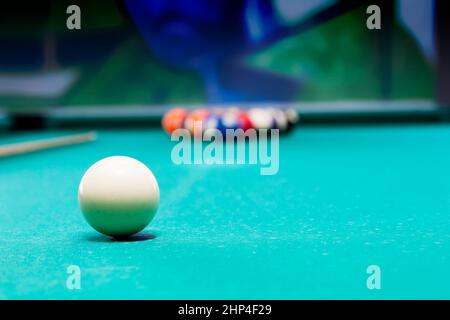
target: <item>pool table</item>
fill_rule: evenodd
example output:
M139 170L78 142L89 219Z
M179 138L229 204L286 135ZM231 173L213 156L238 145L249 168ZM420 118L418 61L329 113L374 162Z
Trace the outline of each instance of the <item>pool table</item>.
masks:
M410 123L412 124L301 126L280 138L280 165L278 175L262 176L257 165L174 165L170 156L174 144L161 129L142 128L126 129L100 129L94 142L0 159L0 298L5 299L450 299L450 123ZM157 216L140 235L125 241L115 241L96 232L84 220L78 206L77 187L83 174L96 160L112 155L127 155L139 159L151 168L159 183L161 198ZM68 134L74 130L53 130L26 132L3 132L0 137L1 144ZM69 265L78 265L81 271L81 289L69 290L66 285ZM378 265L381 271L381 289L369 290L367 267Z

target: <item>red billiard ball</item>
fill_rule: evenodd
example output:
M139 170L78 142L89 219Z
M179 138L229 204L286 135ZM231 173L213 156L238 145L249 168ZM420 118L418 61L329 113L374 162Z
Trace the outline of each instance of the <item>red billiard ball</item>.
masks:
M278 108L269 108L269 110L274 120L274 124L273 129L278 129L282 132L283 132L287 131L288 127L288 120L287 116L284 111Z

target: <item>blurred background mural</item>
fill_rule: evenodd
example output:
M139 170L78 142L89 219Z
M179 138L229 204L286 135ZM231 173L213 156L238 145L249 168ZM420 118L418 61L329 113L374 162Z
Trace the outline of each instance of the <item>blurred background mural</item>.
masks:
M362 1L290 0L241 0L237 1L217 0L128 0L124 1L78 1L82 16L82 30L70 30L66 29L66 9L71 1L39 1L27 3L17 1L0 10L0 106L17 107L117 105L141 105L182 104L227 102L373 100L386 99L433 99L435 95L436 57L434 1L426 0L382 1L382 30L370 30L366 28L367 4Z

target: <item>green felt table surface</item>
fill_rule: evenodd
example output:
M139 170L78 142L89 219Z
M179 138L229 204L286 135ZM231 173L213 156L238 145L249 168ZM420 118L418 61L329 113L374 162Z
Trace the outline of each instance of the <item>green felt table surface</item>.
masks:
M170 157L173 144L161 130L99 130L97 142L0 159L0 299L105 299L110 298L143 299L262 299L335 298L339 299L450 298L450 125L415 124L411 125L303 127L280 139L280 169L277 175L261 177L258 166L236 166L174 165ZM141 160L151 168L159 183L161 194L160 208L155 218L143 233L155 235L154 240L118 242L98 234L83 219L77 203L77 188L83 173L95 161L110 155L127 155ZM69 133L61 131L49 131L40 133L2 134L0 142L5 143ZM78 265L81 269L81 290L69 290L66 286L68 265ZM366 267L377 264L381 269L381 290L368 290Z

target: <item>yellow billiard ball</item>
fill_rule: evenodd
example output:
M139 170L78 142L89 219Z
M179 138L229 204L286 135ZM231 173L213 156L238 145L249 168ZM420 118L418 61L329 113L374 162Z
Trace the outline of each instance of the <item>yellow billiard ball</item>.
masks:
M78 195L79 205L85 219L95 230L106 235L116 237L126 237L141 231L151 222L157 211L160 196L158 184L151 170L141 162L130 157L122 156L111 156L103 159L93 164L86 172L82 178L79 186Z

